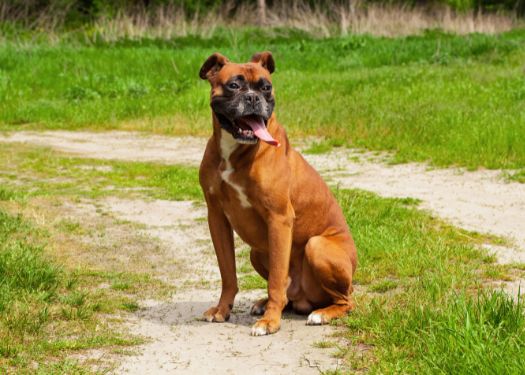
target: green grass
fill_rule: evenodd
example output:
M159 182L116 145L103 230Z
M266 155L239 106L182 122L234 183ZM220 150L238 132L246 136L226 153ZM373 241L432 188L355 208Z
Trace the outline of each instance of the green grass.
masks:
M208 101L208 83L199 81L197 71L207 55L219 50L235 61L245 61L255 51L268 49L274 51L277 67L274 77L277 99L276 112L281 123L295 136L309 135L326 137L327 141L318 145L315 151L322 152L337 144L396 152L396 161L428 161L440 166L456 164L474 168L481 166L492 168L522 168L525 164L525 82L523 78L523 60L525 56L525 30L517 30L499 35L481 35L455 36L432 30L421 36L386 38L358 35L319 40L298 31L245 29L232 31L219 29L210 40L192 36L167 40L121 40L111 43L85 44L81 38L70 37L53 44L29 38L3 43L0 47L0 127L5 130L30 129L133 129L174 134L210 134L210 113Z
M105 161L64 156L49 149L36 147L26 147L19 145L0 144L0 176L6 180L5 186L0 187L0 200L22 200L26 198L38 196L62 196L94 198L119 194L129 195L133 193L133 189L140 188L151 197L176 200L202 200L202 194L198 181L197 168L177 166L168 166L151 163ZM67 221L58 222L59 227L66 231L72 232L80 230L79 223L72 223ZM24 181L24 186L17 186L14 182L11 187L10 180L15 181Z
M364 287L356 293L357 309L343 321L348 328L347 337L351 342L364 344L371 348L364 360L354 362L355 354L349 347L348 364L357 370L367 368L370 373L416 373L471 374L522 373L525 369L525 310L522 303L516 303L502 292L495 292L485 289L489 276L499 280L504 275L487 272L495 267L491 259L480 252L474 245L483 238L468 236L462 231L447 225L399 199L384 199L371 194L358 191L338 191L337 195L354 234L359 256L359 264L355 279L356 283ZM369 294L368 290L382 293L395 287L397 293Z
M397 282L396 282L392 280L382 280L377 282L370 286L369 290L373 292L382 293L384 293L397 287Z
M260 289L267 289L267 281L260 276L254 269L251 263L250 258L250 248L240 242L236 244L237 253L236 251L237 267L237 271L239 287L241 291Z
M103 296L91 289L85 279L60 266L47 255L42 242L44 233L18 216L10 215L0 207L0 372L33 373L35 369L31 370L35 362L40 363L38 373L46 373L47 369L67 368L85 371L72 362L66 360L66 356L73 351L110 346L126 346L142 342L136 338L121 336L109 327L99 315L101 313L114 313L119 310L131 310L137 306L128 296L116 294Z
M10 189L4 186L0 186L0 201L5 201L20 200L24 198L24 194L23 193L19 191L14 189Z

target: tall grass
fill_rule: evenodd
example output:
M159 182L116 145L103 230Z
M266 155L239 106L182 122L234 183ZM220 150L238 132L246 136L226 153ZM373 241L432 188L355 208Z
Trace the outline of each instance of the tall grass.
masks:
M459 12L445 6L409 6L396 3L384 4L359 1L337 2L327 2L321 5L312 5L303 1L277 1L267 9L264 27L271 28L291 28L303 31L318 37L325 37L352 34L368 34L382 36L393 36L418 34L425 30L438 28L448 32L463 34L476 32L495 33L507 31L521 23L512 13L477 12L472 10ZM219 7L212 7L209 11L188 13L182 7L170 4L147 8L143 6L135 6L129 9L124 8L111 15L102 15L70 31L74 34L80 34L87 39L107 41L113 41L125 38L137 39L146 38L170 39L178 36L197 35L208 38L219 28L239 28L261 24L255 3L243 3L235 6L232 2L227 2ZM29 17L26 11L13 12L6 2L0 5L0 23L18 24L30 29L44 31L47 38L58 40L67 35L64 25L68 9L54 7L34 17Z
M445 31L463 34L476 32L493 33L507 31L518 24L518 20L509 14L484 13L471 11L465 12L456 12L446 7L435 8L431 10L420 7L410 7L395 5L370 4L366 7L356 6L354 2L326 7L317 6L313 7L300 2L279 2L268 10L265 27L276 28L293 28L320 37L353 34L368 34L382 36L394 36L418 34L425 30L438 28ZM244 5L237 8L233 15L226 9L215 12L186 16L182 10L168 7L160 7L151 12L144 11L121 12L115 17L98 19L93 26L94 35L103 40L117 40L123 38L156 38L169 39L177 36L198 35L209 38L218 27L232 27L236 28L257 25L256 10L253 6Z

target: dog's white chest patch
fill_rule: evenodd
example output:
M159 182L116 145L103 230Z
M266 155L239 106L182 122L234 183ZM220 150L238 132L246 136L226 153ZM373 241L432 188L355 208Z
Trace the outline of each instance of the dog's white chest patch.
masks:
M238 146L238 144L233 137L229 133L224 130L221 130L220 150L222 158L225 160L226 164L225 170L221 172L221 178L237 192L240 202L242 207L247 208L253 207L252 206L249 201L247 196L244 191L243 187L238 184L234 183L231 178L231 174L235 172L229 159L231 155L235 150Z

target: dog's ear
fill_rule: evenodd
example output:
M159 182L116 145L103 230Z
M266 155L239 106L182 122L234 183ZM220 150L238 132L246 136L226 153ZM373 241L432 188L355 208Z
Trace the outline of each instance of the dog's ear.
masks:
M199 75L201 79L209 79L219 71L225 64L229 62L229 61L226 57L219 53L214 53L205 61L200 70Z
M251 62L255 63L259 63L263 67L271 73L273 73L275 69L275 63L271 52L267 51L264 52L258 53L257 53L252 56Z

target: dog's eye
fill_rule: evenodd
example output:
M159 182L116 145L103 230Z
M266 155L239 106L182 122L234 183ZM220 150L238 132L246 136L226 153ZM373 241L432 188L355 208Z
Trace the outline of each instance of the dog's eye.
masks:
M270 85L264 85L262 88L263 91L270 91L272 88L272 86Z
M228 84L228 88L234 90L240 88L240 87L237 83L233 82Z

